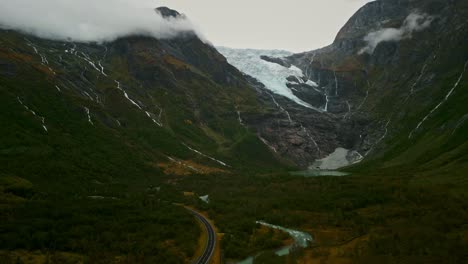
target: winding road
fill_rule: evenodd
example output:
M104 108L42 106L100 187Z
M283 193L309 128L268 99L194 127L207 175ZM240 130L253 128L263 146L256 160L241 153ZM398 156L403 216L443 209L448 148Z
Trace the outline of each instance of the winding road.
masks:
M208 264L210 261L214 253L216 246L216 233L214 228L210 223L207 218L201 214L189 208L185 208L188 210L202 223L206 231L207 235L207 240L205 248L201 256L196 259L193 263L194 264Z

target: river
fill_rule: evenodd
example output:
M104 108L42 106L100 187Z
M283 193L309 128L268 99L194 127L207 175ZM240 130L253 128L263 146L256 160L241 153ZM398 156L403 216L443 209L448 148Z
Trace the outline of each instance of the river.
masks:
M270 224L263 221L256 221L256 223L270 228L279 230L284 232L288 234L293 238L294 242L292 245L286 246L276 250L275 253L276 255L281 256L288 255L292 247L295 246L305 248L311 243L313 242L313 237L308 233L283 227L275 225ZM260 253L254 256L251 256L237 263L238 264L253 264L254 259L262 253Z

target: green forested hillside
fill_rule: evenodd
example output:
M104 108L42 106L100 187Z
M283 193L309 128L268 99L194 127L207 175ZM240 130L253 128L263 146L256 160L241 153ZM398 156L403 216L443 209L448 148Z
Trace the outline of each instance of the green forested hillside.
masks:
M262 112L252 92L237 70L228 65L216 51L196 38L161 41L139 37L123 39L103 45L66 43L43 40L10 31L0 31L0 118L1 134L0 141L1 215L0 254L6 262L24 261L28 255L51 258L55 264L72 257L62 255L70 252L87 263L105 263L122 261L128 263L179 263L189 261L195 252L200 231L191 215L173 203L181 200L182 193L175 191L172 185L187 173L212 175L216 172L232 173L247 168L262 171L283 167L268 149L249 130L239 123L235 106L247 101L244 108ZM227 75L232 83L226 83Z
M277 100L259 84L230 65L216 49L190 34L166 40L132 36L107 43L79 43L47 40L8 30L0 30L0 263L189 263L196 257L203 234L192 215L180 205L191 206L206 213L223 235L220 241L222 261L235 261L258 254L254 263L463 263L468 259L468 195L468 110L467 25L463 15L468 13L465 2L458 0L445 5L442 1L400 1L392 6L389 24L398 26L407 15L399 4L418 5L434 16L434 26L402 41L380 44L373 55L358 54L365 31L356 37L354 29L362 30L362 16L379 18L380 6L390 1L382 0L370 3L349 22L332 46L309 53L296 54L284 60L320 77L326 92L340 83L343 94L330 99L331 112L307 111L283 98ZM343 177L304 177L290 174L312 151L315 156L319 145L332 150L336 144L345 144L366 156L362 162L343 169L351 174ZM315 240L308 248L295 248L289 256L276 257L272 250L293 243L287 235L255 224L259 220L310 233ZM262 134L278 140L279 150L263 142ZM209 195L209 204L198 198ZM347 29L355 39L348 39ZM316 61L309 60L312 53Z

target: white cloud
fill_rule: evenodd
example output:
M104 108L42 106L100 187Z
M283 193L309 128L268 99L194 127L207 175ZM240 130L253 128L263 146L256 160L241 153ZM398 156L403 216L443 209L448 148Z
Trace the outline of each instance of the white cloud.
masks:
M359 54L365 53L372 54L377 46L382 42L395 42L412 37L413 32L421 31L429 27L433 19L433 17L426 14L420 14L416 12L410 14L405 20L403 24L400 28L386 28L375 31L368 34L364 39L367 43L367 46L360 50Z
M103 42L112 41L120 37L131 35L142 35L160 38L173 38L182 32L195 31L194 26L187 18L173 18L165 19L154 11L154 2L147 0L13 0L0 0L0 28L18 30L44 38L59 40L71 40L79 42Z

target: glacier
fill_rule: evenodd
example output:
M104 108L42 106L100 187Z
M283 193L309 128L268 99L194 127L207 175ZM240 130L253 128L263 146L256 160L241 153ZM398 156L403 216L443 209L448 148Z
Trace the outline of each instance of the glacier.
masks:
M287 85L287 77L293 76L302 81L304 75L301 69L293 65L289 68L279 65L279 64L266 61L260 58L262 55L276 58L289 56L293 54L292 52L281 50L268 50L246 49L236 49L225 47L216 47L219 52L227 58L228 62L242 72L255 78L259 81L264 84L267 89L274 93L285 97L304 107L306 107L321 112L323 111L298 98ZM308 85L316 87L318 85L313 82L307 82Z

